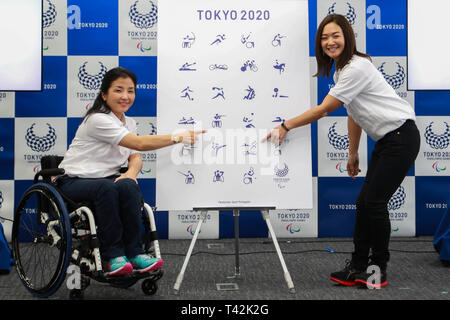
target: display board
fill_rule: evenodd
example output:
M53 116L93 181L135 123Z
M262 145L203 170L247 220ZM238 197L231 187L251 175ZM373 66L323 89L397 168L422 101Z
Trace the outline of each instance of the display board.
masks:
M194 1L168 0L159 4L158 39L158 129L164 132L207 129L207 133L201 136L198 144L193 147L182 144L170 149L158 150L156 194L157 207L163 210L187 210L199 207L231 208L262 207L274 207L282 209L312 208L312 188L310 126L306 126L292 132L281 145L263 141L269 132L283 121L310 109L310 82L308 16L307 1L214 1L198 0Z
M447 59L437 59L438 52L448 52L450 49L450 43L441 41L440 33L447 29L447 16L450 9L450 2L446 0L432 0L428 1L418 0L408 0L408 39L407 43L408 49L408 90L450 90L450 61Z
M9 91L42 91L42 27L52 23L51 19L41 19L42 13L42 0L2 0L0 3L0 37L2 45L0 52L0 90Z

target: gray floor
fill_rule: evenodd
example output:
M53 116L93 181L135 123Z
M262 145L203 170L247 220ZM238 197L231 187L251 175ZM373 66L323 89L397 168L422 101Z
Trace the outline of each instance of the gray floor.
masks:
M295 287L295 293L289 292L275 248L270 239L239 239L239 257L240 275L236 277L235 272L236 260L234 239L208 240L198 240L195 247L178 294L173 289L178 274L181 268L190 243L188 240L159 240L164 262L164 277L158 281L159 290L152 296L145 296L141 289L141 281L127 289L114 288L108 285L92 281L84 295L85 300L178 300L182 301L231 300L347 300L450 300L450 268L445 266L440 260L432 245L432 237L418 237L416 238L392 238L391 243L391 259L388 271L389 286L379 290L372 290L337 285L329 280L329 274L342 268L353 247L351 239L335 238L322 238L290 240L279 239L280 247ZM0 300L34 300L21 283L14 269L9 274L0 276ZM69 299L69 292L65 281L58 291L49 300ZM238 290L218 290L217 284L229 284L218 287ZM326 247L333 249L334 253L329 252Z

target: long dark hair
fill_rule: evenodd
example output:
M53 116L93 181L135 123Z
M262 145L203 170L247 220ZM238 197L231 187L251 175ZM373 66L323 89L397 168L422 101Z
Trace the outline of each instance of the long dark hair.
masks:
M317 30L315 42L315 53L317 64L317 73L313 76L322 76L329 77L334 61L334 60L324 53L321 43L321 37L325 26L332 22L336 23L342 30L344 36L345 42L344 50L336 63L336 70L342 69L354 55L365 57L370 59L369 55L357 51L356 46L356 38L352 27L345 16L337 14L330 14L323 19Z
M110 108L105 102L102 97L102 93L106 94L111 86L112 82L113 82L119 78L131 78L134 84L136 91L137 79L135 74L131 71L121 67L117 67L108 71L103 78L99 93L96 98L92 106L86 113L83 119L83 122L90 115L94 113L105 113L107 114L111 112Z

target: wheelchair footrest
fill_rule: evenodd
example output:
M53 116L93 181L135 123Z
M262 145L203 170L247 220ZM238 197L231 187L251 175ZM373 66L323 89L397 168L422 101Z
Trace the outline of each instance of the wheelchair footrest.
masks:
M141 279L147 278L151 278L151 280L156 281L161 278L163 274L163 270L160 269L158 270L142 273L137 272L139 271L135 271L132 273L127 275L119 276L109 276L103 272L95 272L91 274L91 278L99 282L106 283L110 283L110 284L119 286L123 284L127 284L131 282L135 283L136 282Z

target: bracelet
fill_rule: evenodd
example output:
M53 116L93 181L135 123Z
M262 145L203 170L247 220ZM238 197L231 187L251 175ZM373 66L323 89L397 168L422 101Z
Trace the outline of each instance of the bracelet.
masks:
M281 125L287 132L291 129L289 129L286 127L284 122L282 122Z

